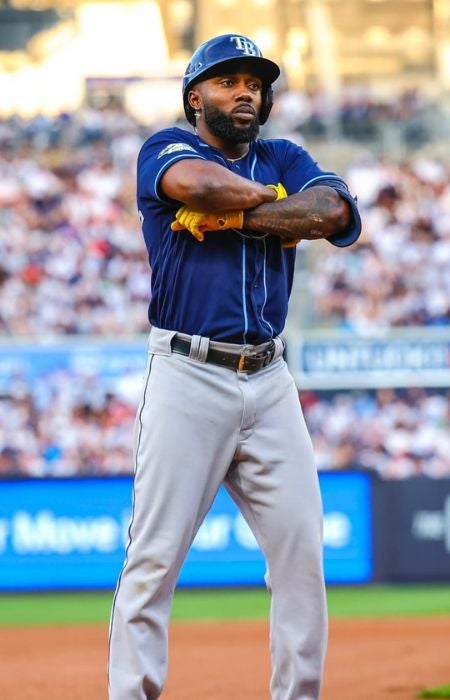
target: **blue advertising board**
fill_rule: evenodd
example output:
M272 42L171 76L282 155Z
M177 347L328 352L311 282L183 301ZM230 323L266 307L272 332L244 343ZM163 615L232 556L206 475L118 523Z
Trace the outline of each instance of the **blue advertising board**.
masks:
M328 583L357 583L370 581L373 575L372 541L373 533L372 500L372 483L367 474L355 472L320 473L320 483L324 508L324 558L325 578Z
M343 390L352 388L407 387L450 387L450 330L448 326L395 329L387 333L359 334L343 329L304 332L291 324L287 333L287 356L290 368L298 386L304 389Z
M450 341L448 337L440 339L419 337L412 339L392 339L381 341L353 337L345 342L336 340L325 342L306 341L300 347L299 365L305 373L315 373L326 372L331 374L338 373L426 371L450 371Z
M132 477L102 479L47 479L0 482L0 591L84 589L112 588L123 564L130 514ZM372 539L371 482L367 475L359 473L322 473L320 479L324 505L324 559L326 580L332 583L357 583L372 580ZM225 490L221 489L193 544L180 574L179 586L189 587L238 585L263 585L265 569L264 559L250 530Z

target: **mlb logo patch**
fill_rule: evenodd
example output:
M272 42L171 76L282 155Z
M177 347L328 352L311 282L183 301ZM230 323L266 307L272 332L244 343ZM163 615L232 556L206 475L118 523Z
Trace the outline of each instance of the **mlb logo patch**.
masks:
M184 151L190 151L195 152L194 148L188 144L184 143L175 143L167 146L161 150L157 157L158 159L166 155L177 152Z

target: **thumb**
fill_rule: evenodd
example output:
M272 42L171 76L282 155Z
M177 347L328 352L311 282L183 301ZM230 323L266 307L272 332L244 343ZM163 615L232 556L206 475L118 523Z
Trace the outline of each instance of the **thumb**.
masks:
M178 221L176 220L171 223L171 230L174 231L180 231L185 229L186 227Z
M204 238L204 235L202 231L197 227L194 227L190 229L191 234L200 242L203 242Z

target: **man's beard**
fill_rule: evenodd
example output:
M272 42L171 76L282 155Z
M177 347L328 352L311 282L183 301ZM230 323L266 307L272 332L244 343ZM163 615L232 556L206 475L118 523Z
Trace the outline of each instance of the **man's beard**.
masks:
M259 133L259 123L257 118L245 127L236 127L233 123L232 118L228 116L216 108L209 105L204 105L204 119L211 132L216 136L224 140L236 143L248 143L256 139Z

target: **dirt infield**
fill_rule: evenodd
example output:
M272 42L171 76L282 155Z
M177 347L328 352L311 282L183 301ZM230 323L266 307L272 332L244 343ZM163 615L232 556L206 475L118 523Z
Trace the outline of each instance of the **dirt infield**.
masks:
M330 626L330 641L322 700L413 700L422 687L450 682L450 617L359 620L332 620ZM106 626L85 626L71 627L0 628L0 699L9 700L106 700L105 667L106 663L107 631ZM268 688L269 674L268 631L266 622L222 622L218 623L175 623L171 629L171 654L168 683L162 697L166 700L262 700L269 698Z

